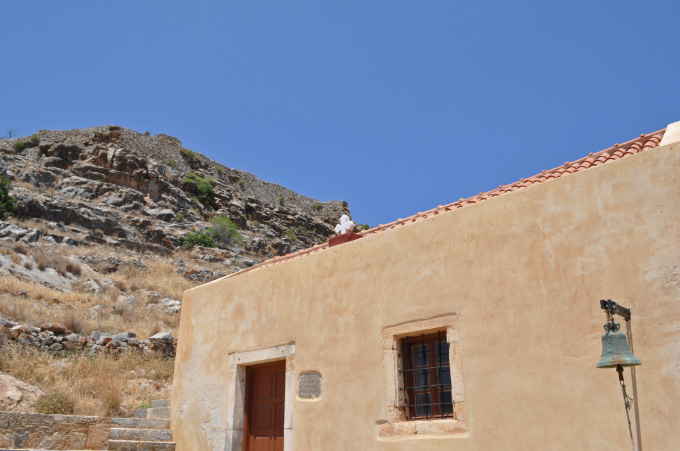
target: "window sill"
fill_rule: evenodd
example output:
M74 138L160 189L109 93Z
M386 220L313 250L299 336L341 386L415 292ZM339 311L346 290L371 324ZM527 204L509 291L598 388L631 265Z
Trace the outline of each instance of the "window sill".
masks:
M398 422L388 422L380 425L378 433L380 439L401 438L415 438L417 437L428 438L458 436L468 432L468 426L466 422L453 419L436 419L431 420L421 420Z

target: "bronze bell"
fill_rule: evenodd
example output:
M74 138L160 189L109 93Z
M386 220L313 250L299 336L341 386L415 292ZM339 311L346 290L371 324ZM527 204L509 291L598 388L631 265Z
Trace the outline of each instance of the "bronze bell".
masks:
M600 361L596 365L597 368L613 368L619 365L624 367L641 365L641 361L633 355L626 338L626 334L620 331L620 324L610 320L604 327L606 331L602 338L602 353Z

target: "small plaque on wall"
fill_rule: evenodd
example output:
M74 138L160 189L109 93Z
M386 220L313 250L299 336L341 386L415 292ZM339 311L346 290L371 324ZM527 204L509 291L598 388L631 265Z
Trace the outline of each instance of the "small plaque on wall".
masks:
M299 378L298 389L298 397L302 399L309 399L311 400L320 398L322 391L322 377L320 373L316 372L302 374Z

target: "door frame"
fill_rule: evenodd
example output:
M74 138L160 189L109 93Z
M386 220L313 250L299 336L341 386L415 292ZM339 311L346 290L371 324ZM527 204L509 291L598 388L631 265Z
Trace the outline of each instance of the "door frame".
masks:
M294 383L295 379L294 367L295 347L294 343L245 352L232 353L229 358L229 377L227 389L227 431L225 451L242 451L244 439L244 421L246 394L246 368L249 366L283 360L286 362L285 383L284 428L284 451L293 451L293 433L292 414L295 397Z

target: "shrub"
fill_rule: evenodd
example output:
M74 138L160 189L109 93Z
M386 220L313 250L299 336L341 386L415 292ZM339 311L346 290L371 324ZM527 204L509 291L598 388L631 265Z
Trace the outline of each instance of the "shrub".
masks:
M176 221L181 223L185 221L185 215L181 212L180 212L176 214Z
M32 134L30 138L30 141L33 143L39 143L40 141L40 139L38 135L36 134Z
M246 187L245 186L245 181L243 179L239 179L238 182L239 186L242 188Z
M17 152L21 152L26 148L26 144L22 142L18 142L13 144L13 147Z
M63 320L64 326L69 330L75 333L81 333L84 329L83 324L75 313L71 309L66 315Z
M258 229L262 226L261 225L258 220L253 220L252 223L253 226Z
M224 173L224 169L222 167L218 166L217 165L216 170L220 175L223 175Z
M82 271L82 268L79 262L71 260L72 259L67 259L65 267L66 271L76 276L80 275Z
M181 148L180 152L191 164L200 162L198 155L194 152L190 150L185 148Z
M314 203L313 203L311 207L314 211L318 211L322 209L323 207L322 203L316 202Z
M288 229L285 231L285 235L292 241L296 241L297 239L297 237L295 233L292 229Z
M279 198L279 205L282 207L286 206L285 205L285 198L282 194Z
M183 247L190 248L195 246L210 247L215 247L215 243L213 238L209 233L202 231L198 231L193 233L189 233L180 239Z
M307 228L303 226L297 226L295 229L295 233L296 235L300 235L307 236L309 232Z
M232 222L229 218L221 215L209 219L212 226L209 231L217 241L223 244L241 243L244 240L237 225Z
M38 269L42 271L46 269L48 266L48 260L47 255L43 252L41 251L33 255L35 259L36 260Z
M9 179L4 176L0 176L0 219L4 219L16 212L17 203L15 198L8 193L11 188L11 183Z
M173 160L168 160L167 163L167 165L173 168L177 166L177 163Z
M113 374L109 374L110 377L100 380L102 396L105 407L107 411L107 416L115 416L120 410L124 395L123 392L123 387L124 381L121 381L118 375Z
M147 409L153 408L151 402L145 399L146 400L141 401L136 408L136 410Z
M194 173L189 173L183 180L183 182L192 182L196 184L197 188L197 200L204 205L209 205L209 204L214 192L214 187L215 181L212 179L202 177Z
M60 393L53 393L40 396L38 399L36 407L39 413L46 414L73 414L74 404L70 396Z
M369 224L361 224L361 227L366 230L370 229L370 228Z
M348 208L348 204L347 201L342 201L342 204L343 208Z

